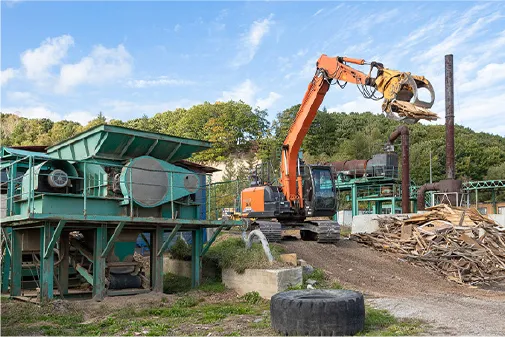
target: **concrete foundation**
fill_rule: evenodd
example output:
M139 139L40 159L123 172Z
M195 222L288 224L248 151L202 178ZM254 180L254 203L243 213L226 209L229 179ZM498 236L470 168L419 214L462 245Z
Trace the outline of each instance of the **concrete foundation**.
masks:
M226 269L222 271L222 281L227 287L235 290L240 295L255 291L259 293L262 298L269 299L275 294L285 290L291 286L302 285L302 267L294 267L296 268L272 269L246 269L243 274L239 274L231 269Z

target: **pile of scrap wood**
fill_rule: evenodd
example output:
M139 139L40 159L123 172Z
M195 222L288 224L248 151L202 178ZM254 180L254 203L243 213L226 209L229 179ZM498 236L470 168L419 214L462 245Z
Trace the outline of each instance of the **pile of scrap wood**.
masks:
M379 225L379 230L369 234L353 234L352 238L357 241L371 246L378 250L393 253L400 257L419 265L425 266L443 274L449 279L461 283L474 284L505 280L505 228L501 227L494 221L480 214L476 209L451 207L441 204L427 209L427 213L417 214L405 220L394 216L377 218Z

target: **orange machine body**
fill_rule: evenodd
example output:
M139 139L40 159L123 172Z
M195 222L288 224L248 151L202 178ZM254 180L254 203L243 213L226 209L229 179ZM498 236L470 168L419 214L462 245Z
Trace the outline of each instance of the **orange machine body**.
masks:
M241 195L241 205L243 214L247 214L253 212L265 212L265 189L269 187L265 186L256 186L254 187L250 187L242 190Z

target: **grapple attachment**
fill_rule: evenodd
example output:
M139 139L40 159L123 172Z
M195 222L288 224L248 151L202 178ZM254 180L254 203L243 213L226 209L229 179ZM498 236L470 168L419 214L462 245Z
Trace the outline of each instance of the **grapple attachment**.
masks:
M425 77L413 75L407 72L403 72L387 69L382 69L375 82L378 90L384 93L384 101L382 107L383 110L389 118L406 122L407 123L416 123L419 119L430 120L435 120L439 118L437 114L429 110L433 105L435 97L434 89L431 84ZM424 88L430 93L430 100L426 101L420 100L418 93L419 88Z

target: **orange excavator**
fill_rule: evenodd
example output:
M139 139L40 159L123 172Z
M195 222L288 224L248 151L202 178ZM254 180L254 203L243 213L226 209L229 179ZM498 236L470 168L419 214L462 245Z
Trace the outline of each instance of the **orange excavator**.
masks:
M429 81L424 77L385 68L382 63L374 62L368 63L364 60L344 57L329 57L323 54L317 61L315 74L309 85L299 109L282 146L281 157L281 174L280 185L263 182L257 174L252 176L251 186L241 192L242 217L253 220L250 227L260 229L269 241L274 242L280 241L282 228L300 229L302 240L316 240L321 243L334 243L340 238L340 232L338 222L329 220L307 220L307 218L330 217L335 214L337 205L335 185L330 166L304 164L299 155L301 145L331 84L337 84L343 89L347 83L355 83L365 98L376 100L383 99L382 109L387 117L407 123L414 123L420 120L435 120L439 117L428 109L434 104L434 91ZM368 74L358 71L348 64L370 65ZM419 89L425 89L431 97L428 101L421 100L418 95Z

